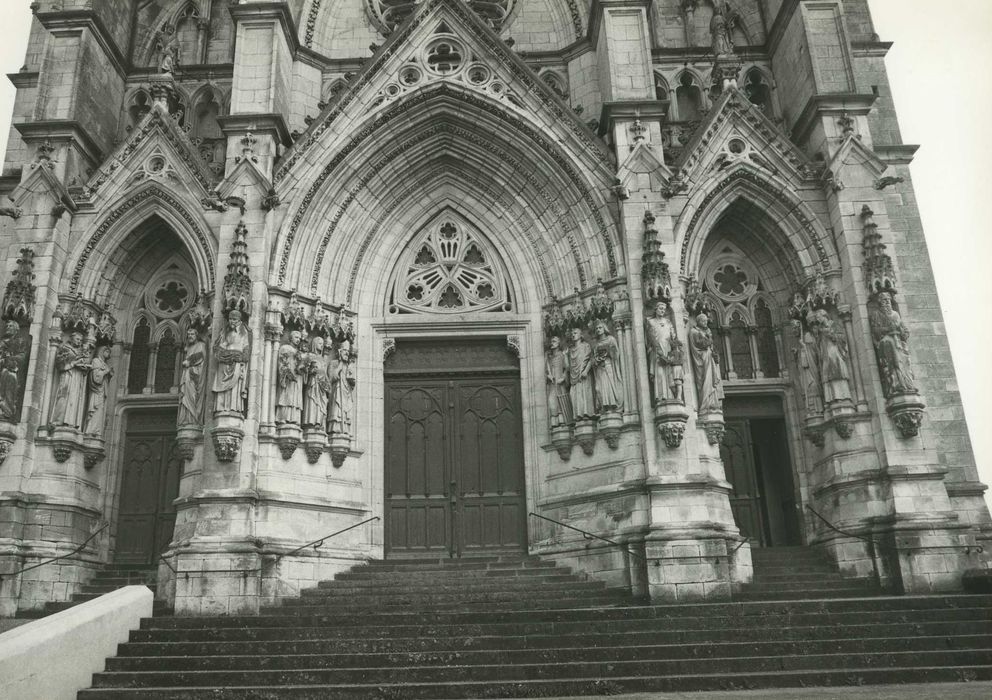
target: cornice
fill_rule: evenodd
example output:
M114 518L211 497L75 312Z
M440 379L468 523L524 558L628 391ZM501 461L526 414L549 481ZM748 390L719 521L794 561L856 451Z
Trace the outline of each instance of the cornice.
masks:
M255 133L272 133L281 144L288 145L293 142L287 125L283 115L275 113L243 113L218 117L218 122L222 131L226 136L241 135L248 131Z
M7 74L8 79L14 87L18 89L27 88L33 88L38 86L40 74L38 71L22 71L24 72L11 73Z
M25 141L40 141L45 139L60 140L70 140L79 145L86 157L96 164L103 160L103 151L90 136L81 122L74 120L43 120L17 123L13 125Z

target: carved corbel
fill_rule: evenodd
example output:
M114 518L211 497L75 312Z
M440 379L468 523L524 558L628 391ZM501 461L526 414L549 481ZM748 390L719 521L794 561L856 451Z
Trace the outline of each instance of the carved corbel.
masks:
M215 453L218 460L223 463L229 463L233 462L238 458L242 444L244 435L243 430L230 427L217 427L212 431Z

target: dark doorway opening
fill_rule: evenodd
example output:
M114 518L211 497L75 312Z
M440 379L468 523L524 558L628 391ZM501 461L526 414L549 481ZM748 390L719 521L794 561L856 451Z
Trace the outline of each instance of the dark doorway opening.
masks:
M726 429L721 452L728 480L733 487L730 500L736 523L744 535L749 537L752 545L765 547L801 545L801 536L794 482L794 477L781 398L776 396L751 396L728 397L724 406Z
M174 502L178 495L183 463L176 442L176 409L142 409L128 412L124 440L124 451L115 559L117 565L152 566L167 548L173 537L176 517Z
M400 341L385 366L385 548L387 557L458 557L476 554L518 553L526 550L526 510L519 371L518 361L502 338L476 340Z

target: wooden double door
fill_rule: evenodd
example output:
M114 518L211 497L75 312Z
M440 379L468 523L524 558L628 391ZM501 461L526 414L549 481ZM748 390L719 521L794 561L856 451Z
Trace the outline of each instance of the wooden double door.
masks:
M132 411L128 414L124 439L124 451L115 559L116 564L153 566L172 540L177 514L173 502L178 496L183 463L176 442L176 409Z
M399 361L399 367L413 367L412 371L387 372L385 386L385 542L387 556L400 557L463 555L519 552L526 549L526 503L523 456L519 369L509 365L504 340L500 349L484 343L458 343L459 352L453 352L453 343L435 348L434 373L417 370L418 360L429 360L431 353L424 354L423 347L412 350L413 362ZM450 358L459 358L453 367Z
M737 526L754 546L784 546L801 544L792 465L789 453L786 427L780 401L775 397L733 398L725 401L725 433L721 446L721 455L727 478L733 487L730 502Z

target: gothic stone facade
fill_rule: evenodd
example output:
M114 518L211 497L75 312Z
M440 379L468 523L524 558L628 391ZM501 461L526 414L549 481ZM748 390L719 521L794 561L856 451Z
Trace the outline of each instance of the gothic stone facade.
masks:
M18 90L2 179L0 252L7 281L0 346L0 614L67 598L103 564L158 567L160 595L182 614L250 612L367 558L526 550L553 558L657 601L722 598L751 577L751 548L803 543L825 549L848 577L870 577L909 593L955 589L966 568L985 566L992 527L973 459L908 170L915 148L901 143L883 63L888 45L874 34L866 0L281 0L42 0L36 3L25 66L10 77ZM319 546L302 546L349 527Z

